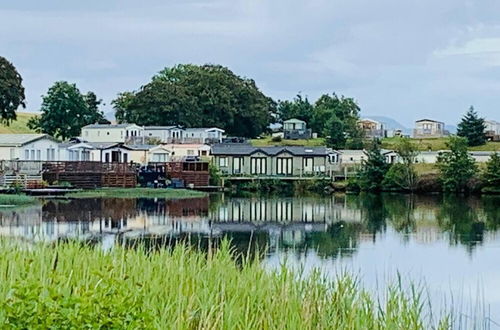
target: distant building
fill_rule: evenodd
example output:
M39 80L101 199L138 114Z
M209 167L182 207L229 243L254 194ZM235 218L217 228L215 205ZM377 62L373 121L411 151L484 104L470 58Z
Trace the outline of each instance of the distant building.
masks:
M163 143L184 143L185 129L178 126L145 126L144 129L144 134L146 143L148 139L157 139Z
M294 140L299 139L310 139L312 136L312 131L309 129L307 129L307 125L305 121L293 118L283 122L283 131L285 139L290 139Z
M83 139L89 142L103 142L126 143L143 143L144 133L144 128L135 124L92 124L83 127L81 134Z
M422 119L415 122L415 127L413 133L413 138L435 138L444 137L450 134L445 130L445 126L444 122L437 121L429 119Z
M362 119L358 121L358 123L359 127L363 130L365 137L370 138L383 138L387 137L387 131L383 123L375 120L367 119Z
M221 143L222 141L225 130L214 127L210 128L185 128L184 143L193 143L210 144Z
M59 142L47 134L0 134L0 160L47 161L55 161L59 160L59 156L58 152L59 148Z
M484 121L485 127L485 133L488 139L488 140L495 141L500 141L500 122L499 122L492 120L486 120Z

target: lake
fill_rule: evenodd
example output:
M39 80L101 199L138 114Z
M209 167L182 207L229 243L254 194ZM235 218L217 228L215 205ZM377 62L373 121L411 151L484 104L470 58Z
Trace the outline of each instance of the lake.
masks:
M30 242L49 242L70 239L77 239L101 245L105 249L112 248L115 244L146 245L150 248L185 241L204 249L229 236L236 251L258 253L263 258L265 266L276 270L285 262L290 267L302 270L307 274L318 267L325 275L333 277L345 270L356 274L364 286L374 290L399 280L408 287L411 282L424 288L437 314L444 307L455 309L465 325L469 318L494 328L500 324L500 196L464 197L434 195L428 196L415 196L396 194L377 195L336 195L329 197L236 197L217 195L203 198L174 200L150 199L105 199L43 200L42 205L0 210L0 235Z

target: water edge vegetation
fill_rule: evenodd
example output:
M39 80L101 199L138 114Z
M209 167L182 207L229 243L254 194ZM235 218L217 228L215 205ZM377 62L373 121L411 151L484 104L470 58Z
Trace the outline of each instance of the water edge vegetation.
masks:
M37 203L37 199L31 196L29 196L22 194L0 194L0 207L9 207L26 205L33 204Z
M267 271L257 259L243 257L237 261L226 240L222 242L220 248L205 253L182 244L170 249L163 248L154 252L139 248L131 249L116 247L110 251L75 243L39 245L32 249L8 240L1 240L0 279L0 323L16 328L48 328L52 327L73 328L137 328L152 329L175 328L180 329L225 328L374 329L423 329L434 323L433 328L448 329L451 325L452 316L446 315L434 320L426 313L426 303L421 290L414 287L405 292L400 283L389 287L382 297L376 297L361 288L356 278L343 274L332 282L316 273L300 278L284 266L278 271Z
M161 198L172 199L189 198L204 197L208 195L200 191L184 189L158 188L138 188L102 188L94 190L85 190L68 194L67 197L74 198L96 198L100 197L117 198Z

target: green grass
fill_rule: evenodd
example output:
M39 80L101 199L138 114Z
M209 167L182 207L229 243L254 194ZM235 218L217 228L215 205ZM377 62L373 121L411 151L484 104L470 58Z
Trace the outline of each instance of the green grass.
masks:
M72 243L53 246L41 245L27 249L4 240L0 244L0 322L5 328L28 329L38 328L111 329L351 329L425 329L425 304L420 290L410 290L405 294L400 285L390 288L380 300L360 288L359 283L350 276L340 276L336 281L328 281L317 274L301 280L284 268L277 272L266 271L257 260L236 262L227 242L223 243L221 248L208 254L190 249L180 245L171 250L161 250L154 252L116 247L108 252L98 248L83 247ZM442 329L450 328L446 318L439 323Z
M132 188L101 188L101 189L82 191L68 194L67 196L73 198L95 198L99 197L118 198L139 198L143 197L150 198L159 198L174 199L187 198L202 197L206 196L206 193L194 190L178 189Z
M309 147L316 146L325 146L325 139L321 138L303 140L288 140L282 139L281 141L277 142L272 141L272 137L267 136L260 139L255 139L251 140L251 144L256 147L273 146L311 146Z
M33 204L37 202L37 199L31 196L29 196L21 194L0 194L0 208L2 207L19 206Z
M13 122L8 126L1 124L0 125L0 134L15 134L32 133L36 133L32 130L31 130L27 127L27 123L29 119L36 116L36 114L23 112L17 112L17 120Z
M412 139L412 143L416 144L419 151L432 151L445 150L449 148L445 145L449 138L428 138L424 139ZM470 147L469 150L476 151L500 151L500 142L487 142L486 144L481 146L475 147ZM394 149L396 145L400 139L399 137L393 137L391 138L386 138L382 139L382 148L387 149Z

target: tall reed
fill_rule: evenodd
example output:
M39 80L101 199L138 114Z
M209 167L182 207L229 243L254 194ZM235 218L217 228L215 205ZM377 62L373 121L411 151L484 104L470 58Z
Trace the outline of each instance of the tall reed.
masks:
M405 294L397 287L391 288L381 303L361 288L353 277L344 275L333 281L326 280L318 272L302 280L284 267L280 271L274 272L264 269L258 260L245 260L237 263L228 243L224 242L220 248L208 254L193 250L183 245L154 252L137 249L116 248L107 252L100 249L71 243L48 246L23 247L5 240L0 241L0 323L9 328L105 328L128 329L374 329L425 329L425 316L422 310L423 301L418 293ZM446 318L435 326L444 329L450 327Z

